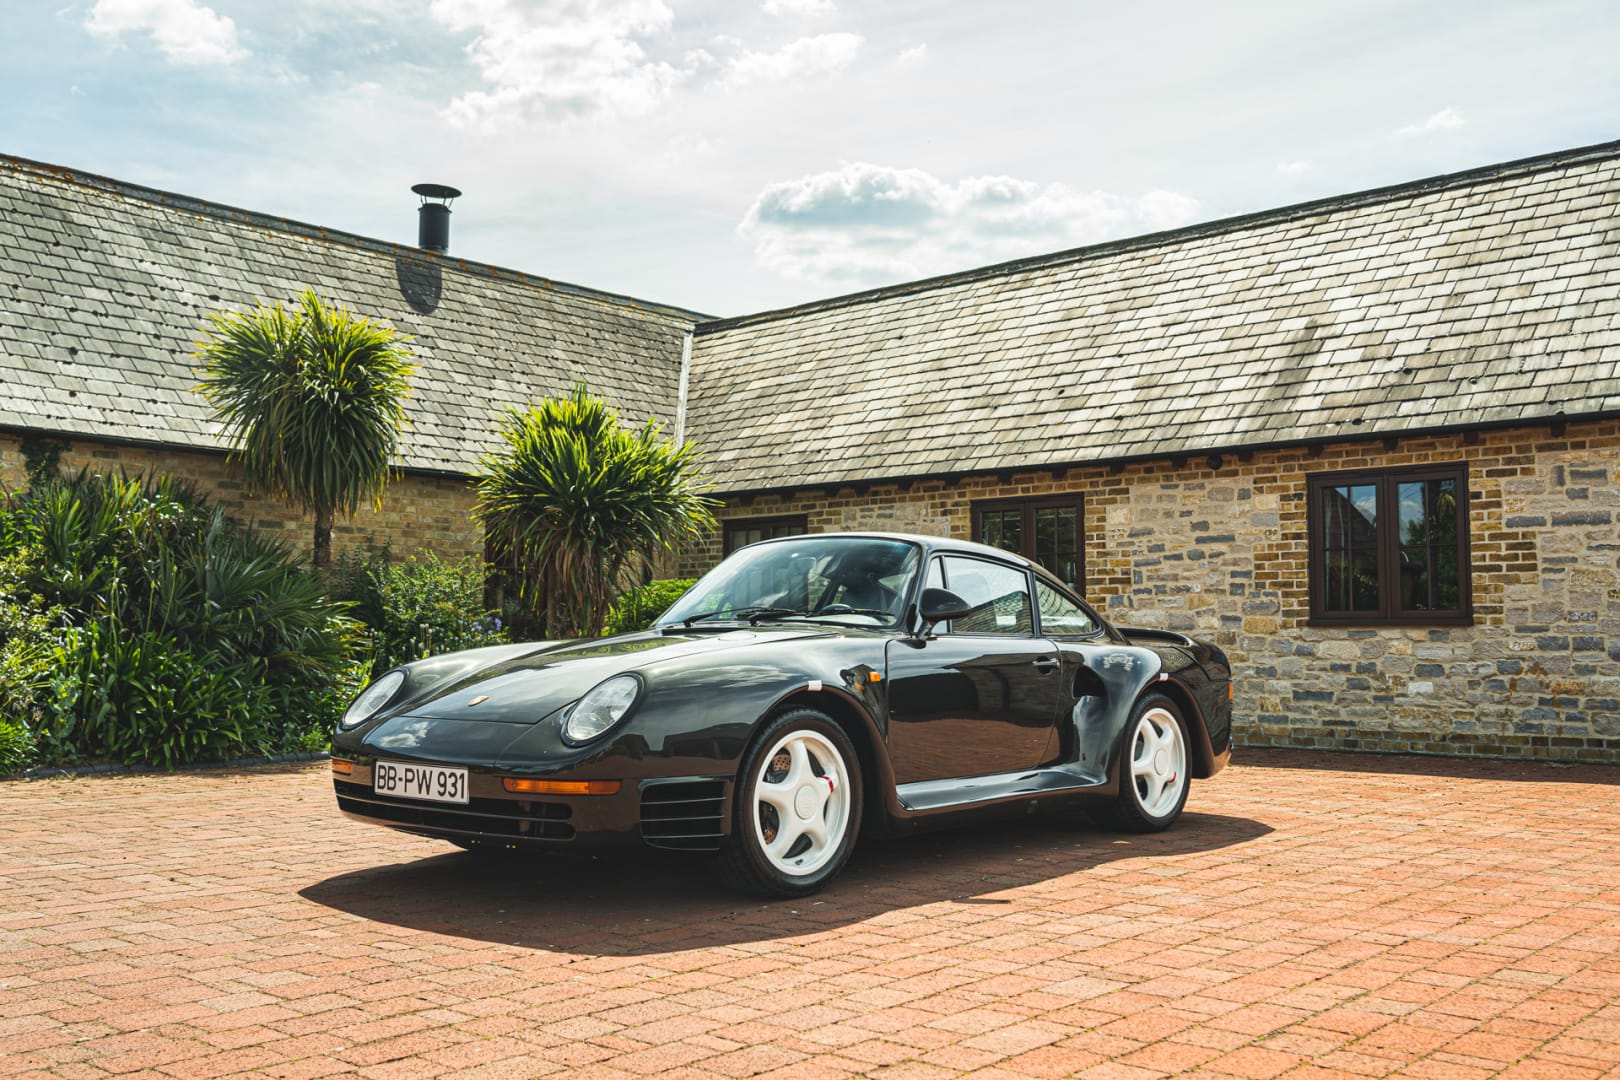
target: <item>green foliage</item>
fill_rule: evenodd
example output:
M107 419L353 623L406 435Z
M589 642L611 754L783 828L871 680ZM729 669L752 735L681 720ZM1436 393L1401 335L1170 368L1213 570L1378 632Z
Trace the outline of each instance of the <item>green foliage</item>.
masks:
M604 630L610 635L646 629L695 583L695 579L660 579L630 588L620 595L609 612Z
M413 368L401 337L392 328L351 315L346 309L326 305L312 289L302 292L295 312L276 304L243 313L214 314L197 351L203 380L199 390L212 406L252 485L315 515L315 566L330 565L330 532L335 513L352 516L363 503L379 507L405 418L404 402Z
M484 605L484 570L480 560L444 561L429 549L398 562L392 561L388 547L372 547L365 555L347 553L338 560L333 580L335 596L353 603L353 614L370 630L372 677L400 664L438 654L505 642L506 638L499 617Z
M287 547L241 530L188 489L173 482L83 472L70 479L43 479L0 509L0 540L12 554L0 564L0 670L16 673L0 693L5 719L29 728L42 760L55 764L106 758L168 766L196 760L301 749L333 715L332 697L349 689L358 628Z
M13 549L0 558L0 721L24 733L32 746L31 730L38 720L33 709L49 686L54 669L53 647L69 626L66 613L26 588L31 552Z
M588 636L600 632L614 593L627 573L657 550L671 550L713 526L712 501L700 495L695 451L690 443L671 444L652 421L635 433L622 428L616 413L581 384L567 397L545 399L525 412L510 412L501 429L506 449L482 458L476 511L498 551L518 567L518 594L536 615L543 611L548 637Z
M22 725L8 720L0 720L0 777L24 771L34 763L36 756L33 739L29 729Z

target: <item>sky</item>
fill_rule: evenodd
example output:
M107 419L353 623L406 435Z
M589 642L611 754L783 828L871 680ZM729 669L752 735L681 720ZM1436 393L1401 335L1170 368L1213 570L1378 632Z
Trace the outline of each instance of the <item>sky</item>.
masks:
M415 244L417 181L454 185L451 255L719 316L761 311L904 281L1620 138L1620 5L1611 0L1231 0L1227 3L1061 0L287 0L6 0L0 78L10 105L0 125L0 151L387 241Z

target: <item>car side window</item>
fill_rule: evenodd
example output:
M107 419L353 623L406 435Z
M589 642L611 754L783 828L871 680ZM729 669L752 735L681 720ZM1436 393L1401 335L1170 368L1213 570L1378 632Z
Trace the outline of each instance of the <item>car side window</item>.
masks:
M972 605L973 610L952 622L947 632L958 634L995 634L1011 636L1031 636L1033 632L1032 608L1026 573L1011 567L974 558L947 555L937 560L930 570L928 585L938 586L934 579L935 567L942 567L944 587Z
M1064 637L1088 636L1097 632L1100 628L1096 620L1084 609L1045 582L1037 579L1035 588L1042 635Z

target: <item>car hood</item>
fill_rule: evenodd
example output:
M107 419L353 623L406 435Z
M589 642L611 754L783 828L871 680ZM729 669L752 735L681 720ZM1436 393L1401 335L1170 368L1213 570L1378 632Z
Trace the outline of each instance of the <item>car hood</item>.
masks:
M531 725L576 700L595 685L615 675L636 670L652 676L661 665L698 660L771 645L837 635L843 628L773 626L715 632L674 633L646 632L548 647L477 669L406 703L394 716Z

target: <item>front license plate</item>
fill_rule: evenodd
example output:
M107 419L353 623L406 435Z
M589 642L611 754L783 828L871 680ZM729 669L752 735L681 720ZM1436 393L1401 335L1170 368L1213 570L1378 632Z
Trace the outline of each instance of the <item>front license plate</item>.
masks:
M374 793L396 797L447 803L468 804L468 774L467 769L380 761L373 766Z

